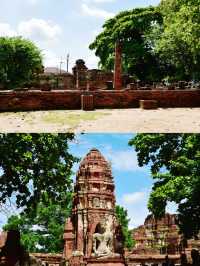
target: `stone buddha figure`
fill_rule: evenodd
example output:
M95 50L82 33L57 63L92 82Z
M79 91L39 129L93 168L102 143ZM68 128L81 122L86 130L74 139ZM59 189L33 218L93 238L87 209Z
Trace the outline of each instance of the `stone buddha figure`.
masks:
M103 219L102 220L96 227L96 231L93 235L93 256L97 257L112 256L113 256L113 240L112 225L113 225L112 221L112 217L108 217Z

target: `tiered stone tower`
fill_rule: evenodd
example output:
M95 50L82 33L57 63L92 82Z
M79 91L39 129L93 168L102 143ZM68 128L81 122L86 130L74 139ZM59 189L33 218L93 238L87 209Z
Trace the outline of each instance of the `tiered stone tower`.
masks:
M122 250L119 233L119 227L116 220L115 213L115 201L114 188L115 188L110 165L109 164L97 149L92 149L86 156L81 163L76 178L74 193L72 217L66 221L64 237L65 244L64 253L64 257L69 261L69 265L96 265L96 260L98 260L98 266L102 259L104 264L112 262L115 265L124 265L120 253Z

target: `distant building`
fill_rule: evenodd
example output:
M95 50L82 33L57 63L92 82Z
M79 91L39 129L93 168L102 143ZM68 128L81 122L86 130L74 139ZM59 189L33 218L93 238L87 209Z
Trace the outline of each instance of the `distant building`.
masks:
M47 74L63 74L68 72L62 69L61 70L57 67L45 67L44 69L44 73Z

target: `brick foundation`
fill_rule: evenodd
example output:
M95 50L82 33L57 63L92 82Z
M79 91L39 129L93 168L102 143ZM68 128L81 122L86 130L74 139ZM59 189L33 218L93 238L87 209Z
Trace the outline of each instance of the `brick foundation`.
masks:
M98 109L103 108L138 108L140 100L150 100L157 101L159 107L167 108L178 107L200 107L200 90L177 90L173 91L169 90L118 90L120 91L112 90L103 90L97 91L90 92L90 95L93 95L94 101L94 108ZM0 91L0 111L14 111L18 110L22 111L29 110L43 110L66 109L73 110L77 109L81 109L81 96L83 92L79 90L64 90L42 91L31 90L29 91Z
M120 258L108 258L106 259L87 259L87 266L124 266L125 264L124 260Z

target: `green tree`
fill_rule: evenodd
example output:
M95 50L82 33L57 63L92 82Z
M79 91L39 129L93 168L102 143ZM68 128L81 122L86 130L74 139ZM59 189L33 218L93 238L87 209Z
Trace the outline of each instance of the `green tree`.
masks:
M74 134L68 133L70 134L0 134L0 184L1 188L0 199L0 204L4 204L9 200L15 201L17 208L22 208L24 211L33 213L37 211L38 203L39 202L48 207L49 203L53 204L62 201L62 195L68 191L71 191L72 187L71 169L74 163L78 161L78 159L71 155L68 150L68 142L74 140Z
M128 11L121 12L113 18L106 21L103 27L103 31L98 35L93 43L89 47L90 49L95 50L95 54L100 58L100 65L102 69L113 70L114 66L114 49L116 41L121 41L123 44L123 65L124 71L132 75L141 80L160 80L164 74L164 72L166 67L155 54L152 45L152 41L149 37L149 32L152 32L152 28L156 27L160 28L162 24L162 16L155 7L148 7L146 8L138 8Z
M130 219L129 220L128 215L127 210L126 210L122 207L118 205L117 205L115 210L117 219L121 227L122 231L123 241L124 247L128 248L130 251L133 248L134 244L135 244L133 239L131 229L130 231L128 227Z
M200 76L199 72L200 58L200 19L199 12L200 0L162 0L159 6L159 9L163 16L163 30L160 35L160 38L156 41L155 45L155 49L161 58L169 64L176 66L176 79L194 79L199 80Z
M5 230L16 229L20 230L21 234L21 240L23 244L27 251L32 252L57 253L63 252L63 235L65 222L66 218L70 215L71 209L71 198L72 194L69 192L63 196L62 202L59 202L51 204L51 202L48 206L44 206L42 203L38 204L37 213L34 218L27 214L23 214L9 217L7 224L2 228Z
M0 37L0 83L6 88L10 89L18 87L22 87L28 83L32 80L35 73L41 72L42 68L42 56L40 51L31 41L24 39L20 37Z
M137 154L139 166L150 165L152 177L155 181L153 186L148 205L151 212L158 218L164 215L166 206L168 202L175 202L178 206L178 217L180 229L186 238L197 237L200 229L200 202L199 198L200 192L200 134L139 134L130 140L129 144L135 147Z

